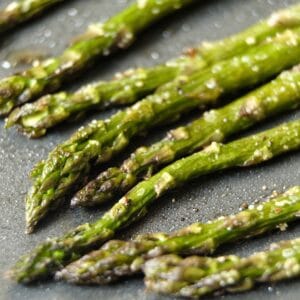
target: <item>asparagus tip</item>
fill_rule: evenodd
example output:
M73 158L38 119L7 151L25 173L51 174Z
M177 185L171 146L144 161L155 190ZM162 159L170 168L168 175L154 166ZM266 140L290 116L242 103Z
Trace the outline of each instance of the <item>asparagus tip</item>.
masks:
M25 233L29 235L30 234L32 234L34 230L34 226L30 225L27 224L26 226Z
M34 230L37 223L37 221L34 216L33 214L27 214L26 217L26 227L25 232L26 234L30 234L33 233Z
M85 193L85 190L81 190L75 194L71 200L70 206L73 207L80 207L85 206L83 207L93 206L93 202L91 203L88 201L89 199Z

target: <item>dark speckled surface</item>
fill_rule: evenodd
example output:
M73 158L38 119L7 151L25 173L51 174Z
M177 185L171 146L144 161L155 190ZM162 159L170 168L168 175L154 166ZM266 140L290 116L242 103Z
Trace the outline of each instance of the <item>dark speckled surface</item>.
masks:
M128 238L141 232L174 230L195 221L204 221L220 215L235 212L243 202L260 198L275 190L281 191L285 188L299 183L300 175L300 157L298 152L278 159L266 165L250 169L231 171L198 180L169 194L158 202L146 218L119 236ZM198 4L182 13L169 18L145 33L130 51L101 61L91 70L68 87L72 89L88 81L110 77L114 72L134 66L146 66L161 62L180 53L182 48L207 40L217 39L240 30L268 15L271 11L299 1L265 0L218 0L202 1ZM101 215L105 209L87 210L61 208L58 213L52 215L43 223L35 234L27 237L24 233L24 209L23 198L30 184L27 174L36 162L45 157L50 149L68 137L80 124L65 125L53 130L46 138L36 141L29 141L14 130L3 130L3 121L0 122L0 270L4 272L23 254L48 237L56 236L81 223L94 220ZM104 20L124 7L130 1L122 0L70 0L54 9L47 15L25 25L0 39L0 76L4 77L16 70L7 69L7 60L14 51L22 49L35 49L50 54L57 54L64 48L73 35L81 33L89 22ZM100 287L75 287L60 283L45 283L35 286L27 287L19 286L0 277L0 299L22 299L26 300L53 299L91 299L129 300L136 299L144 300L165 299L169 298L147 294L144 290L141 278L125 281L114 286ZM223 299L299 299L300 283L295 281L274 286L263 285L254 291L240 295L226 295ZM300 226L296 224L283 233L276 232L261 238L236 244L219 250L222 253L234 252L240 254L247 254L262 249L270 242L296 237L300 231ZM300 117L300 112L278 118L260 127L260 129L269 127L284 120ZM159 132L152 132L148 142L158 139L162 133L161 129ZM91 116L90 119L104 117L105 113ZM10 0L0 0L0 7L4 6ZM135 146L142 143L136 138ZM193 212L193 208L198 208L200 212ZM84 119L81 124L88 122Z

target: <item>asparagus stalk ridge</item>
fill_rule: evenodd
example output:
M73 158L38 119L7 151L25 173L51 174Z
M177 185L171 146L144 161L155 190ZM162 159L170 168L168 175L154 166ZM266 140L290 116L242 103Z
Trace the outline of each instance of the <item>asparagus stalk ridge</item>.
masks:
M193 256L184 259L175 255L164 256L151 260L147 262L144 269L146 276L145 283L148 290L165 294L181 296L191 298L200 298L205 295L225 291L235 293L252 289L256 283L271 283L300 277L300 238L288 241L284 241L271 245L269 251L259 252L247 257L241 257L233 255L214 258Z
M49 239L40 245L27 255L22 258L11 271L10 276L18 282L28 283L52 275L66 265L77 259L91 250L99 247L106 241L112 238L117 231L131 224L145 215L150 205L168 191L193 179L222 170L235 167L244 167L256 165L270 160L280 155L300 148L300 120L286 123L262 133L241 139L225 145L218 143L213 143L203 151L177 161L163 169L152 177L138 184L123 197L96 222L79 226L61 237Z
M272 196L266 201L256 205L250 204L248 209L233 215L224 216L206 223L196 223L170 234L164 233L157 233L142 235L131 241L112 240L103 245L103 247L84 256L80 259L67 266L62 270L56 273L56 278L62 280L72 283L84 285L97 284L107 284L126 276L130 276L141 272L147 261L156 257L167 254L188 255L212 255L219 246L239 239L243 239L258 235L299 219L300 199L300 187L297 186L292 188L280 195Z
M188 50L186 55L177 59L170 61L165 64L151 68L143 68L131 69L121 74L117 74L114 80L106 82L101 81L83 87L74 93L60 92L56 94L49 94L35 102L26 104L13 110L6 121L6 126L10 127L16 124L23 133L32 138L36 138L45 135L48 129L71 117L82 113L90 109L106 109L110 107L131 104L142 98L169 81L174 80L177 76L189 73L193 70L195 65L199 68L204 68L214 63L234 56L240 54L272 37L288 28L293 28L300 25L300 6L298 5L275 13L267 19L256 24L242 32L222 40L210 43L206 42L199 46Z
M73 191L76 186L80 186L93 166L107 161L124 149L133 137L154 127L176 119L185 113L197 108L216 104L226 94L239 91L244 88L263 82L295 64L300 62L300 29L293 31L289 30L277 36L267 43L256 47L241 55L215 64L205 70L199 70L188 76L180 77L162 87L154 94L126 109L117 113L107 120L94 121L74 134L70 139L58 146L51 152L46 160L40 163L33 169L32 176L34 181L33 186L29 192L26 201L26 213L27 231L31 232L37 223L52 209L56 208L67 194Z

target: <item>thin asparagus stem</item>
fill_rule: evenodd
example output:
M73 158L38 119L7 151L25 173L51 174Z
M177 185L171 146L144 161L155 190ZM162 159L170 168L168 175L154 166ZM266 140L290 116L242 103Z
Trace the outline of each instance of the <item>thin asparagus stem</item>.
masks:
M0 11L0 33L6 32L7 30L11 29L24 22L35 17L43 12L51 6L60 2L64 1L66 0L16 0L18 1L11 2L5 9Z
M204 68L221 60L229 58L244 52L254 46L279 33L288 28L292 28L300 25L300 4L275 13L266 20L260 22L242 32L222 40L210 43L204 43L198 47L189 50L187 56L169 62L163 65L152 68L144 68L132 69L116 77L113 81L103 82L99 82L89 85L83 87L74 93L61 92L56 94L50 94L33 103L30 103L17 108L10 114L6 122L7 127L17 125L21 131L29 137L36 138L45 135L48 129L75 115L80 114L90 109L106 109L113 106L126 105L131 104L154 91L158 87L194 69L194 65Z
M223 256L215 258L201 257L194 256L183 259L175 255L164 256L156 258L147 262L144 269L146 276L145 283L148 290L166 294L181 296L191 298L200 298L205 295L220 291L227 291L234 293L253 289L255 284L265 282L271 283L300 277L300 239L298 238L293 240L272 244L268 251L256 253L248 257L230 256Z
M157 199L168 191L177 187L192 179L221 170L240 166L244 167L259 164L272 159L277 156L300 148L300 121L294 121L277 127L259 134L235 141L226 145L214 143L203 151L180 160L168 166L152 177L138 184L130 191L95 223L81 225L60 238L49 239L20 260L10 273L11 278L19 282L26 283L51 275L89 251L98 247L106 241L112 238L116 232L132 223L146 214L149 206Z
M80 259L67 266L62 270L56 273L56 278L62 280L72 283L84 285L89 284L105 284L110 283L124 277L131 276L140 272L148 260L159 256L169 254L190 255L194 254L201 255L206 255L213 254L218 247L222 245L239 239L243 239L262 234L266 232L274 229L283 224L289 223L299 219L300 201L300 185L290 189L283 194L275 196L271 196L267 201L254 205L251 204L248 209L233 215L224 216L206 223L196 223L170 234L164 233L157 233L142 235L131 241L124 241L112 240L103 245L103 247L84 256Z
M91 206L98 205L113 199L125 193L138 182L144 178L150 176L163 166L200 149L211 142L215 141L220 142L225 140L230 136L273 116L289 110L297 109L300 104L300 68L295 66L292 70L283 72L278 78L241 98L219 109L207 112L200 118L188 125L170 131L164 139L148 147L143 147L138 149L118 167L113 167L99 174L98 177L90 182L75 195L71 202L72 205Z
M216 104L225 95L262 82L295 64L300 62L300 29L293 31L288 30L265 44L255 47L242 55L215 64L205 70L195 71L192 75L181 77L159 89L155 94L149 96L131 107L117 113L107 120L94 121L78 131L68 140L55 148L49 155L47 159L36 166L32 173L34 183L26 198L26 213L27 231L31 232L37 223L52 209L56 208L67 194L82 184L93 166L107 161L125 148L133 137L154 127L178 118L183 114L199 107L205 107Z
M160 19L171 13L196 1L192 0L149 0L147 1L136 1L118 14L111 18L105 24L92 24L87 31L59 56L51 58L41 62L38 66L29 69L21 73L4 79L0 81L0 114L5 115L9 113L14 107L25 103L45 94L56 90L61 86L64 81L68 79L73 75L77 74L89 65L89 63L99 56L108 55L113 50L127 48L134 40L139 33Z

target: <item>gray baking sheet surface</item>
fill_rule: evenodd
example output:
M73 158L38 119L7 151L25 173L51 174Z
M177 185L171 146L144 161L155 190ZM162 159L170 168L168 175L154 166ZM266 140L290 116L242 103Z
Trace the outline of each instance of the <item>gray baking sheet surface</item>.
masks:
M95 118L102 118L113 112L91 114L88 118L73 124L65 124L52 130L47 137L40 140L29 140L15 131L3 129L3 121L0 122L0 269L3 274L19 257L47 238L57 236L79 224L97 219L109 206L95 210L71 209L66 205L50 216L42 223L35 234L28 236L24 234L24 197L30 185L28 174L35 163L44 158L53 147L70 136L80 126ZM143 220L119 234L118 238L130 238L138 233L158 231L171 231L197 221L205 221L221 215L236 212L243 202L261 198L269 194L274 190L281 191L287 187L299 184L300 174L300 153L293 153L275 160L271 163L248 169L228 171L196 180L185 187L175 190L158 201ZM67 87L72 90L87 82L109 78L116 72L132 67L153 65L180 54L182 49L205 40L215 40L236 32L265 17L275 10L299 1L263 0L200 0L195 6L172 16L143 33L132 48L121 54L101 60L80 78ZM0 41L0 77L2 78L17 70L9 67L9 58L18 51L34 50L43 54L54 55L60 53L75 34L83 32L88 23L103 21L123 8L131 1L121 0L72 0L51 9L49 13L33 21L2 37ZM142 277L125 280L112 286L98 287L77 287L61 283L46 282L28 287L17 285L0 277L0 299L48 300L57 299L71 300L72 299L149 300L170 298L151 294L144 291ZM222 296L223 299L299 299L300 285L299 280L275 285L262 285L253 291L243 294ZM271 242L297 237L300 231L300 225L289 226L287 232L275 232L256 239L236 243L220 249L218 253L233 253L245 255L257 250L263 249ZM247 133L268 128L285 120L300 118L300 112L295 112L270 121ZM135 139L135 146L157 140L163 135L162 129L149 133L148 138ZM124 156L120 155L112 164L115 164L128 154L129 150ZM0 7L4 7L10 0L1 0Z

